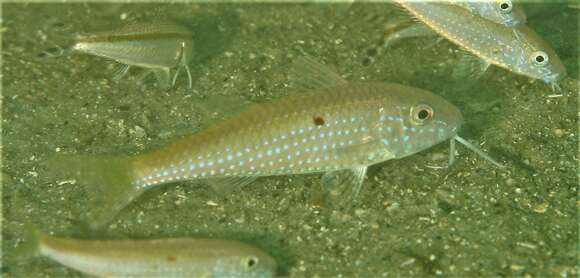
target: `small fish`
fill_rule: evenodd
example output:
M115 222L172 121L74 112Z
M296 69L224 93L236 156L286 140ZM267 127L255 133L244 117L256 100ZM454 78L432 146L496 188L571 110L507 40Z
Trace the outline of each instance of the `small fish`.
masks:
M526 15L519 5L516 5L510 0L448 0L449 3L455 5L460 6L486 19L512 28L526 24Z
M484 73L491 64L507 69L515 73L542 80L554 89L559 88L557 82L566 76L566 71L562 63L551 46L532 30L526 26L521 26L516 29L492 22L471 13L462 8L453 5L430 2L417 2L401 0L396 0L397 3L403 7L417 19L425 25L413 26L408 28L416 29L426 25L435 32L466 50L470 55L464 55L453 75L464 77L469 76L476 77ZM402 29L403 34L410 32ZM393 36L401 36L394 32ZM418 34L415 30L412 34Z
M385 161L406 157L447 140L463 143L497 165L495 161L456 135L464 119L459 110L446 100L427 91L396 84L374 82L362 83L350 83L312 59L304 58L297 61L294 72L305 77L294 84L308 91L301 94L285 97L267 104L258 104L239 114L195 134L189 135L156 150L135 156L103 157L66 157L49 163L57 171L69 172L80 182L85 182L95 205L90 217L94 226L99 226L145 190L164 184L187 180L204 179L213 184L227 187L248 184L258 177L295 174L323 173L322 184L330 193L339 192L347 198L356 196L360 190L368 166Z
M258 248L238 241L214 239L180 238L173 238L150 240L86 240L56 237L33 231L28 231L22 244L16 249L15 254L21 258L30 255L41 255L49 258L61 264L87 274L103 277L254 277L259 278L273 277L276 271L277 263L273 258Z
M142 23L134 22L114 30L79 36L72 49L78 51L115 60L123 64L121 68L116 75L115 79L119 78L127 72L131 66L143 67L151 70L156 76L161 87L166 88L173 87L180 71L184 67L187 73L190 89L192 86L192 79L188 64L193 54L193 35L190 30L178 24L167 22L154 22ZM178 68L172 81L170 75L171 68Z

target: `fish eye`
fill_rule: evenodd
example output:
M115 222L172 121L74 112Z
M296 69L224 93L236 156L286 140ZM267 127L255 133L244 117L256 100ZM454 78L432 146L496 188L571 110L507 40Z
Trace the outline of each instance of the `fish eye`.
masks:
M244 259L243 263L247 269L253 269L258 264L259 260L257 257L251 256Z
M504 13L508 13L512 11L513 6L511 2L512 1L503 1L499 3L499 5L500 11Z
M413 122L418 125L423 125L429 122L433 117L434 113L433 109L430 106L422 104L412 107L411 111L411 115L412 121Z
M546 52L541 51L537 51L533 53L532 52L531 59L533 64L537 66L545 66L547 63L548 65L549 57Z

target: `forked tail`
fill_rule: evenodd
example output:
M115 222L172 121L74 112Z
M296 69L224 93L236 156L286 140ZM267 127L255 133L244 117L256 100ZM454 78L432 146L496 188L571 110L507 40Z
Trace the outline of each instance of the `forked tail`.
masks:
M39 238L40 234L32 224L26 223L24 226L22 237L22 240L13 252L13 259L17 260L26 259L33 256L37 255L39 252Z
M131 158L127 156L59 156L50 160L49 167L59 178L75 179L78 184L84 186L89 200L87 218L86 220L92 228L99 228L111 221L115 215L134 199L142 193L143 189L133 184L133 167Z

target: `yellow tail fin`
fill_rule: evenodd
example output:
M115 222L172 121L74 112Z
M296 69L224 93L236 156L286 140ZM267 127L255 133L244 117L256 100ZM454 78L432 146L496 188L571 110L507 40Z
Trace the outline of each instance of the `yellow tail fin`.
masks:
M24 259L37 255L39 250L39 236L40 234L32 224L25 223L22 236L22 241L16 248L13 252L13 259L17 260Z
M99 228L113 220L114 216L135 198L141 194L143 190L133 184L133 165L130 157L126 156L59 156L51 159L48 163L48 168L59 178L75 179L78 184L85 187L89 201L89 206L86 220L92 228Z

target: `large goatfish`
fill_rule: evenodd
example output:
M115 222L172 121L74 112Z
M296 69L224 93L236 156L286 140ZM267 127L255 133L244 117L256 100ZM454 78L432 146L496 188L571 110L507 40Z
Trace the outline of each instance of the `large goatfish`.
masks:
M386 41L410 37L414 37L429 34L425 27L431 29L441 36L456 44L467 51L470 55L465 55L453 74L457 77L464 77L468 76L477 77L485 72L490 65L495 65L506 69L515 73L542 80L554 89L559 88L557 82L566 76L566 71L552 47L532 30L526 26L521 26L516 29L487 20L464 9L454 5L424 1L394 0L418 20L424 24L414 25L393 33Z
M134 156L100 157L96 156L66 157L50 162L55 169L72 174L92 191L89 195L94 204L90 219L97 225L107 220L145 190L164 184L187 180L202 179L228 186L248 184L258 177L295 174L323 173L322 184L331 192L339 192L346 197L355 197L362 185L367 169L371 165L389 160L402 158L424 150L444 141L461 142L495 164L499 165L474 146L456 135L464 119L456 107L444 99L428 91L396 84L374 82L350 83L311 59L300 59L294 71L310 79L302 81L303 88L310 87L310 91L282 98L266 104L257 104L243 112L197 133L186 136L154 151Z

